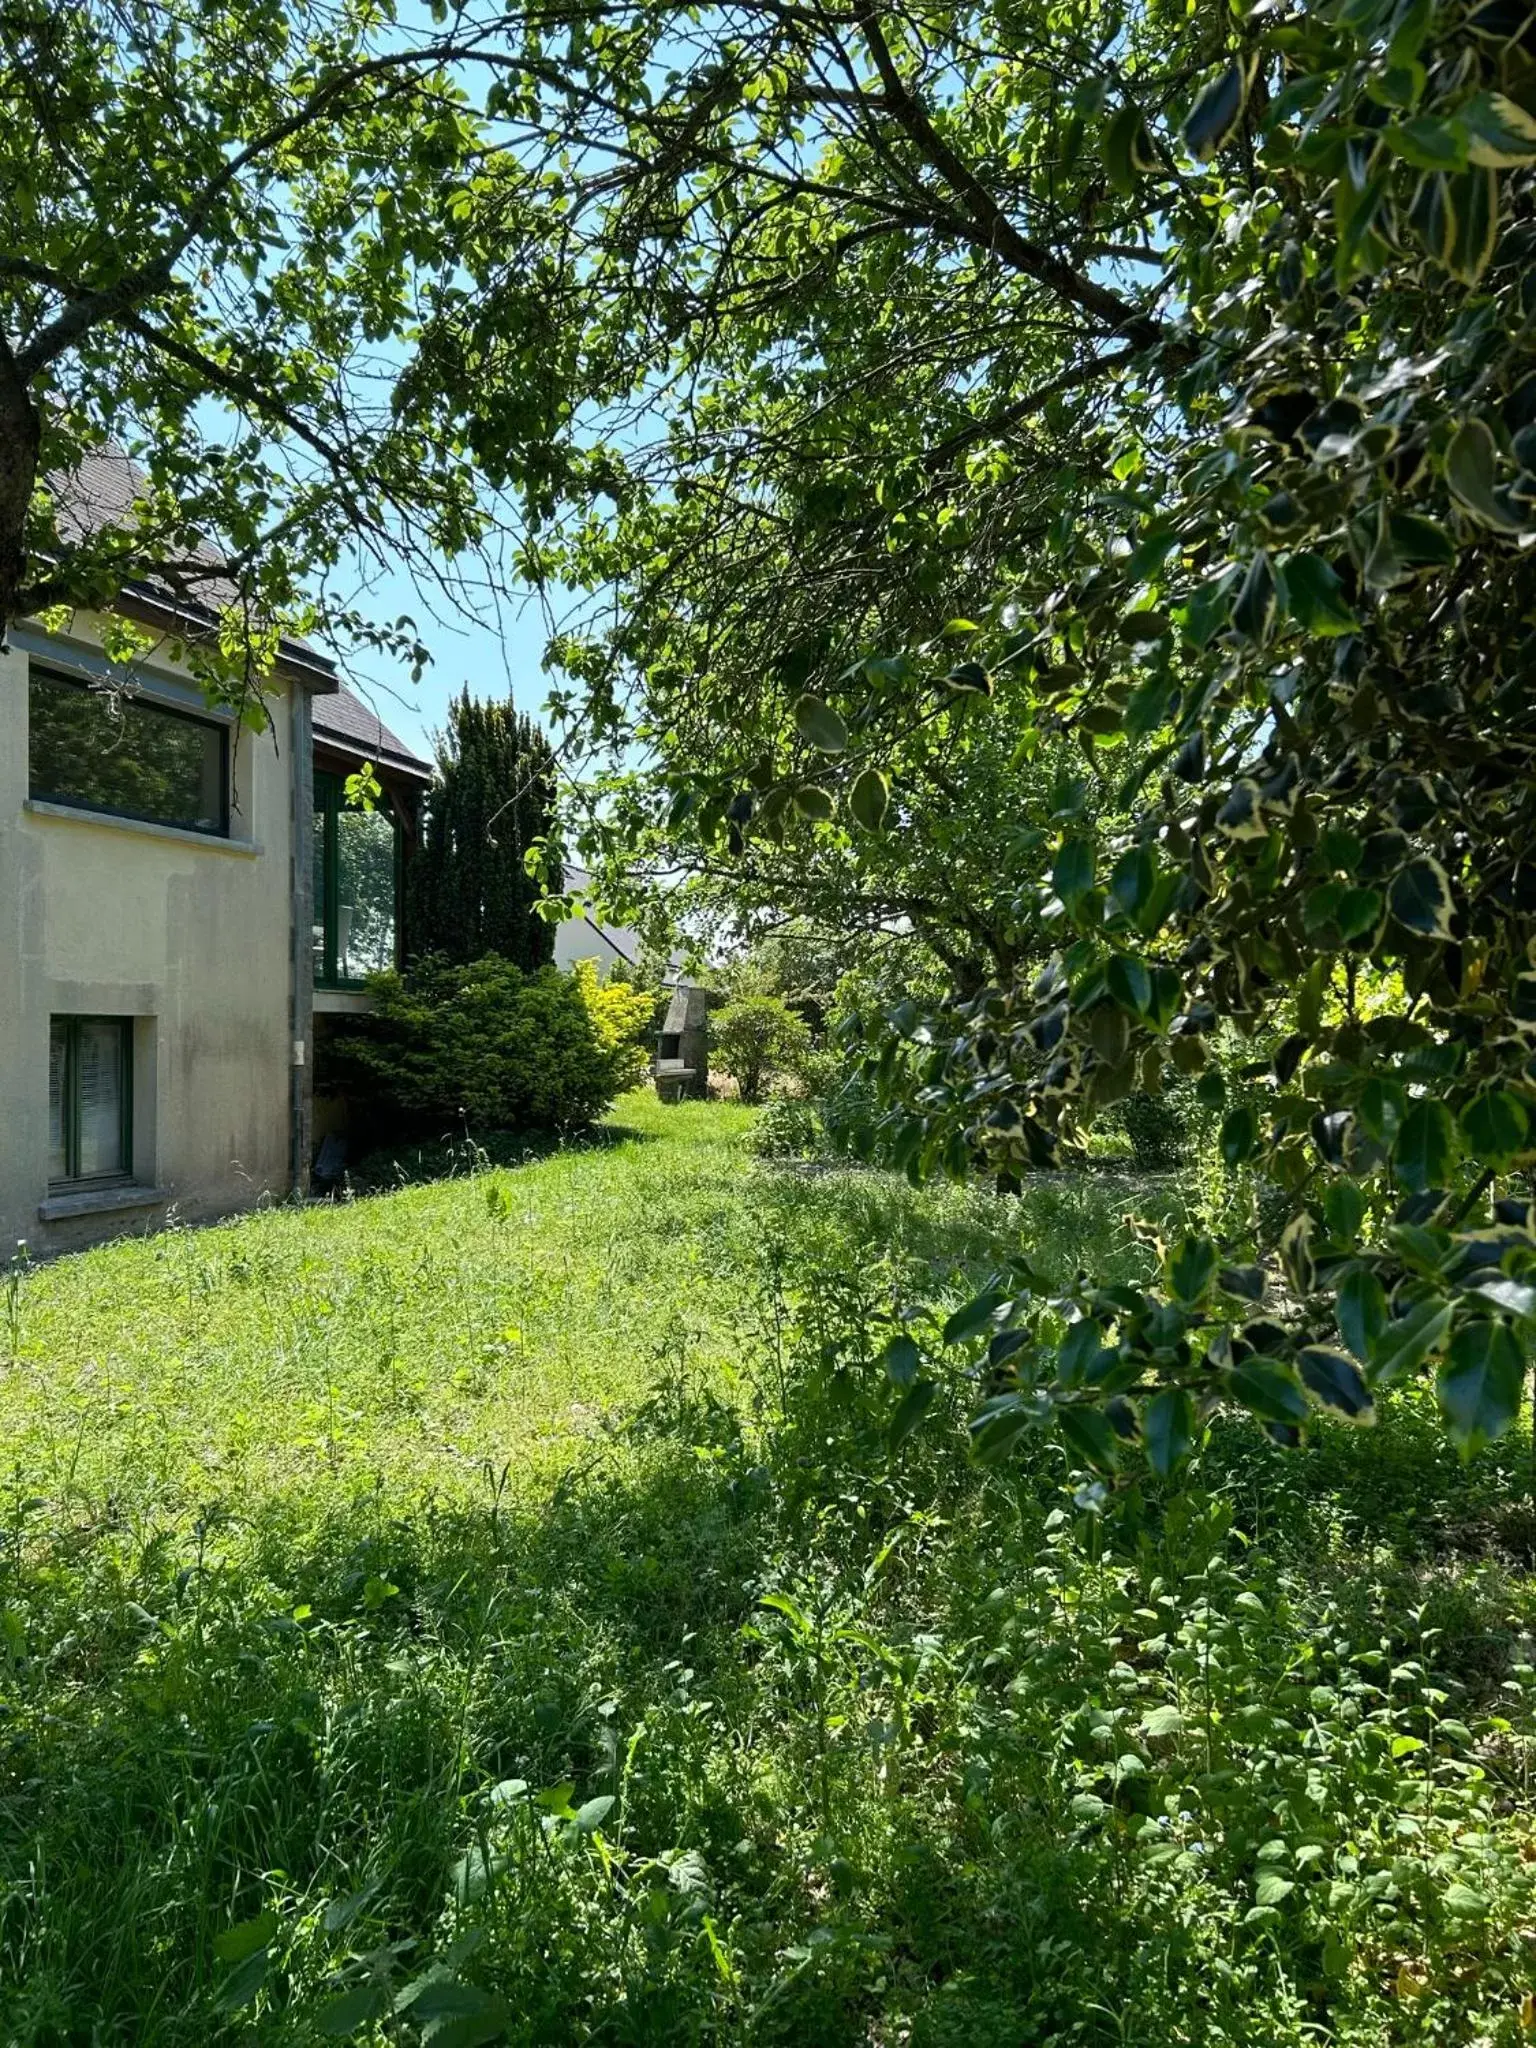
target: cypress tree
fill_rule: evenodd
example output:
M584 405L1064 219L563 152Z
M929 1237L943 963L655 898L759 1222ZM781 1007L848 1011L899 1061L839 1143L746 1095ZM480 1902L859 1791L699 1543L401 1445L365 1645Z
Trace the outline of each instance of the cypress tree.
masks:
M409 868L408 935L412 955L435 953L462 964L495 952L528 972L551 962L555 928L534 913L540 886L525 873L524 856L533 840L553 830L555 759L544 733L510 702L472 701L467 687L450 705L447 730L436 741L437 777L426 801L422 842Z

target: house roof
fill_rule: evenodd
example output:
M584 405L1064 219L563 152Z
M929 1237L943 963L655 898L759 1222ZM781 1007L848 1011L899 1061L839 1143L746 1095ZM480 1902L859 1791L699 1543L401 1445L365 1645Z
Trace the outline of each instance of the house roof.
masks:
M386 727L373 709L342 685L334 693L315 700L311 719L316 743L422 781L431 780L433 764L416 756Z
M144 475L124 450L110 447L88 453L72 471L50 473L46 485L54 497L58 530L67 539L80 543L106 527L126 524L143 494ZM239 598L239 589L226 572L225 558L210 545L198 543L174 577L146 577L124 585L120 600L122 610L149 615L153 623L210 624L220 609ZM319 692L337 688L335 661L300 636L284 636L279 640L278 663Z

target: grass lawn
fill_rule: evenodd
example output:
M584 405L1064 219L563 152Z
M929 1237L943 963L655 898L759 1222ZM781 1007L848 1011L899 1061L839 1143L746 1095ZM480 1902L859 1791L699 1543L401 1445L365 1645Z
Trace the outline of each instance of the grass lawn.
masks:
M648 1393L661 1372L688 1365L728 1377L756 1244L739 1193L750 1113L721 1104L662 1109L648 1093L631 1096L592 1146L554 1153L520 1169L449 1179L334 1206L272 1210L215 1227L122 1241L42 1269L26 1286L17 1356L0 1380L0 1429L29 1487L90 1517L112 1501L118 1514L171 1522L212 1505L244 1513L266 1498L311 1507L357 1488L461 1496L505 1469L515 1489L546 1487L616 1415Z
M1536 2028L1532 1511L1521 1449L1462 1472L1412 1397L1368 1437L1332 1429L1308 1455L1283 1456L1245 1425L1220 1433L1189 1487L1098 1508L1047 1441L995 1475L967 1463L962 1425L979 1385L951 1364L924 1427L897 1443L880 1352L893 1306L954 1291L1022 1241L1038 1264L1117 1275L1138 1258L1113 1197L1091 1180L1037 1184L1018 1205L867 1173L765 1168L749 1152L750 1111L626 1098L594 1145L379 1197L119 1243L27 1273L0 1328L0 2042L22 2048L229 2043L793 2043L818 2048L1461 2043L1513 2048Z

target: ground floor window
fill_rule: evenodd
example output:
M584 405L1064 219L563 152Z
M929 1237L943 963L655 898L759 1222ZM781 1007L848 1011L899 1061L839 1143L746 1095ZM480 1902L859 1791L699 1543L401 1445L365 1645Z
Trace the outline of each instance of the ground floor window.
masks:
M317 770L314 781L314 970L318 987L358 986L371 973L396 965L400 860L398 819L387 794L369 811L346 802L344 778Z
M49 1179L53 1187L129 1179L132 1168L132 1019L117 1017L66 1016L51 1020L49 1092L50 1130Z

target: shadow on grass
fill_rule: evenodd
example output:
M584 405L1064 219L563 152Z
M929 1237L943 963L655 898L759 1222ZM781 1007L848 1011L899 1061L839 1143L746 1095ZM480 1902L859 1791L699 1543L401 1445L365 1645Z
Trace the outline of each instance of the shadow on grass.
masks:
M639 1127L606 1123L573 1133L494 1132L477 1135L445 1133L433 1139L416 1139L399 1144L373 1144L345 1169L342 1180L323 1191L340 1197L346 1192L366 1196L463 1177L490 1169L516 1169L564 1152L608 1151L624 1144L654 1142L659 1134Z

